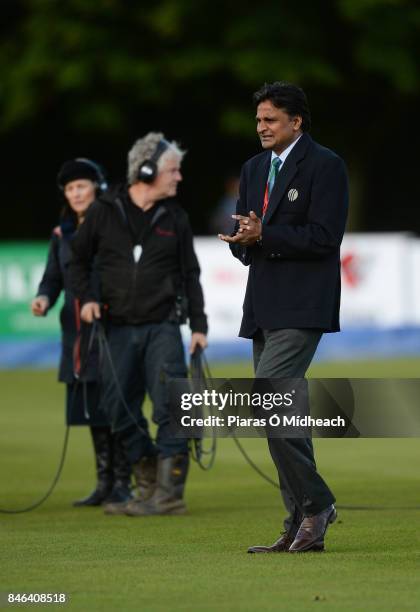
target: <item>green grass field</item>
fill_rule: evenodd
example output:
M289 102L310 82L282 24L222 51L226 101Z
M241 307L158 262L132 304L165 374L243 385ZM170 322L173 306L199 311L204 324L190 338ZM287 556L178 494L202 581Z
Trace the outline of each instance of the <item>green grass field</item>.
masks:
M62 477L53 495L41 508L27 514L0 516L0 592L68 592L71 610L213 611L300 610L349 611L418 610L420 606L420 441L416 439L315 440L319 468L333 489L341 506L385 506L380 510L339 510L339 520L329 531L325 554L252 556L245 553L249 544L270 543L280 534L282 513L278 491L260 479L244 462L232 440L220 440L215 468L205 473L193 464L187 488L188 516L139 518L105 516L100 509L73 509L72 500L89 492L93 482L93 459L87 429L72 428L68 454ZM14 371L0 373L1 405L0 450L0 506L9 508L27 505L48 487L56 468L64 435L63 418L64 388L55 382L55 372ZM419 360L313 365L312 376L417 377L420 370ZM246 439L243 444L260 467L275 477L264 441ZM251 376L249 365L214 367L215 376Z

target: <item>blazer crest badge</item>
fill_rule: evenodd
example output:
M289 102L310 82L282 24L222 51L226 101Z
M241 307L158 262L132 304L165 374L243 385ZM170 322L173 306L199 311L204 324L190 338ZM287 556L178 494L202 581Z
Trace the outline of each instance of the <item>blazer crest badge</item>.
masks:
M294 201L298 198L299 192L298 194L298 190L293 188L288 191L288 197L289 201L293 202Z

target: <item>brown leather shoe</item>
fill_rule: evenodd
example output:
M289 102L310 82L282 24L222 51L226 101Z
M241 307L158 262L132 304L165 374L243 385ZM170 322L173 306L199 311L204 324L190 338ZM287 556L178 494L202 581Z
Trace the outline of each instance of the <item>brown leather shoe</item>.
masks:
M315 515L305 517L301 524L294 540L290 547L288 552L292 553L301 552L322 552L324 549L324 537L329 524L334 522L338 516L334 505L330 505L323 511Z
M269 546L262 546L260 545L249 547L247 553L274 553L287 552L290 546L294 540L295 531L294 535L289 532L284 532L281 536L273 545Z

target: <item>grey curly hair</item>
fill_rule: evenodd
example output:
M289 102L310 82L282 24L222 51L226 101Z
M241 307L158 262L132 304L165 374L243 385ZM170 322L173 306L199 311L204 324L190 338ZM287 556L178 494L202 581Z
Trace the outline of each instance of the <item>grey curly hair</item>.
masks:
M141 164L152 157L156 150L159 143L164 137L164 133L150 132L145 136L137 140L128 153L128 167L127 174L128 184L132 185L138 181L138 171ZM177 156L182 160L186 152L180 149L179 145L174 140L168 144L170 145L159 158L157 162L158 169L160 169L168 157Z

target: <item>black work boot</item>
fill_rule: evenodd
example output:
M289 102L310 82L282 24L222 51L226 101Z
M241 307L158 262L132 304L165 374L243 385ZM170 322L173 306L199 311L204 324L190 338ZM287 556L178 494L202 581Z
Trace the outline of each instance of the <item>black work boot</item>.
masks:
M131 499L132 499L132 493L131 480L132 468L126 457L125 451L120 439L114 434L112 435L113 451L113 486L110 494L103 503L105 504L112 503L123 503Z
M157 485L154 493L150 499L142 502L132 502L127 505L125 513L130 516L167 515L172 515L185 514L187 510L183 499L185 484L188 472L189 464L189 458L188 454L183 454L164 458L159 457L158 461L157 478Z
M97 479L97 484L95 490L87 497L76 501L72 504L77 507L84 506L99 506L108 496L112 489L113 474L112 457L112 437L110 427L90 427L95 455Z
M135 479L137 490L135 497L128 500L122 503L107 503L104 507L105 514L120 515L124 515L128 509L151 498L154 493L156 488L157 468L157 456L144 456L136 463L131 466Z

